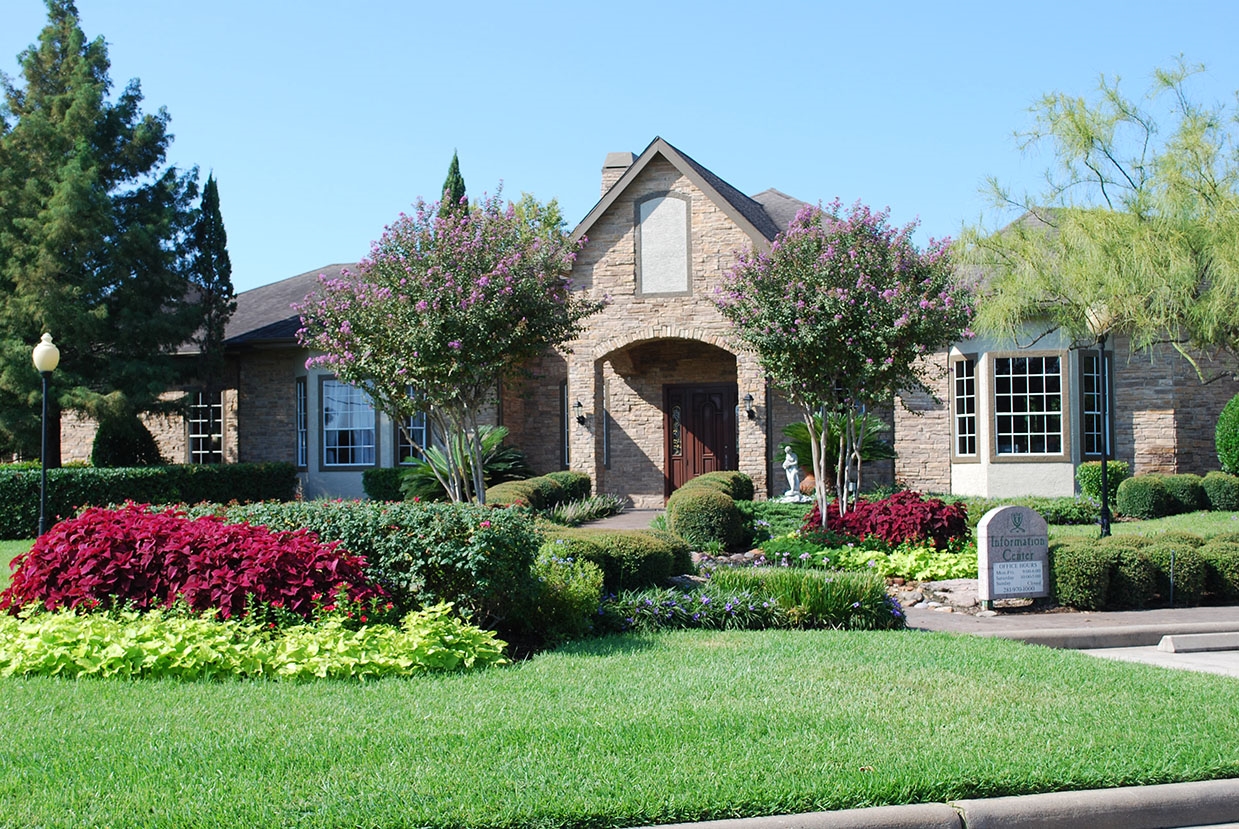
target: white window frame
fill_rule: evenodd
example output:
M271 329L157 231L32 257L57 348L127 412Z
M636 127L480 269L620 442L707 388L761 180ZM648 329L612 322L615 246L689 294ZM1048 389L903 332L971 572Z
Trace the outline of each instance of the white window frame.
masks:
M223 443L223 391L215 391L208 400L206 391L201 388L192 392L192 400L186 413L188 462L194 464L219 464L224 462Z
M966 355L952 361L951 380L951 412L952 416L951 449L953 459L967 461L976 461L980 458L978 423L978 397L977 368L978 362L975 356Z
M379 455L377 417L371 398L364 390L330 377L323 377L320 382L320 414L322 449L320 460L321 468L325 470L354 469L376 466ZM329 412L333 415L334 421L329 423ZM329 403L334 405L335 409L329 409Z

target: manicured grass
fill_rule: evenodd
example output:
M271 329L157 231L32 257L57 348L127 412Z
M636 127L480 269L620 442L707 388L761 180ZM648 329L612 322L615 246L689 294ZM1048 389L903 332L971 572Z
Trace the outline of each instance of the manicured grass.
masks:
M1201 511L1152 520L1134 521L1115 521L1111 526L1113 535L1132 534L1150 535L1171 530L1192 532L1205 538L1227 532L1239 532L1239 513L1227 512ZM1054 525L1049 528L1050 538L1062 538L1068 536L1080 536L1097 537L1100 533L1097 525Z
M10 540L0 541L0 592L9 586L11 574L10 563L16 556L29 550L34 542L32 538L25 540Z
M577 827L616 826L1046 791L1208 779L1239 775L1239 746L1217 724L1239 721L1239 687L1233 679L1126 664L1002 640L906 632L693 632L593 640L510 667L479 674L355 683L4 680L0 685L0 716L6 725L6 750L0 753L0 821L13 825Z

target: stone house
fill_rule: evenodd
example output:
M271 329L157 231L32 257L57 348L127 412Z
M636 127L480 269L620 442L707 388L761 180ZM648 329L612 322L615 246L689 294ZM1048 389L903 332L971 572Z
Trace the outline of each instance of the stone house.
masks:
M715 288L743 247L766 248L805 203L774 189L747 196L659 137L640 153L610 153L602 165L601 198L571 233L589 238L571 274L576 288L611 301L566 353L550 352L530 367L532 380L498 390L490 420L505 426L538 473L571 468L591 475L596 491L623 494L636 506L656 507L685 480L714 469L738 469L752 476L759 495L780 495L786 485L778 451L784 427L799 415L769 387L755 359L736 346L729 325L712 302ZM864 472L867 483L899 483L928 492L997 496L1021 494L1070 495L1075 491L1074 468L1082 461L1100 457L1101 424L1097 352L1050 336L1030 348L984 340L968 341L932 359L941 371L935 397L907 396L893 409L896 461L877 462ZM333 265L244 292L227 330L228 376L223 393L198 402L184 424L172 419L153 425L171 460L288 461L297 464L305 497L361 497L361 471L395 465L413 453L404 435L423 445L430 438L424 423L410 422L406 432L372 409L364 394L305 364L308 353L295 342L300 320L292 307L317 287L319 274L337 278L349 265ZM1183 360L1172 354L1131 355L1120 340L1108 357L1112 450L1136 471L1203 471L1217 467L1212 436L1217 414L1239 387L1227 381L1202 386Z

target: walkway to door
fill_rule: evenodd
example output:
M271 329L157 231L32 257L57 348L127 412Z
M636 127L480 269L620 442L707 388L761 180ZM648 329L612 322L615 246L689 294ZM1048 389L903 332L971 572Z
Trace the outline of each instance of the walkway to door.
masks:
M612 530L625 529L649 529L652 521L658 516L665 514L663 509L630 509L618 515L586 523L582 526L587 528Z

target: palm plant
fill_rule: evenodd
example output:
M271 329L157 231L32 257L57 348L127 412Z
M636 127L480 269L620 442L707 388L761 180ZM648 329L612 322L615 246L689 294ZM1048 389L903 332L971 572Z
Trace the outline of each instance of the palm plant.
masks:
M406 500L443 501L448 494L442 482L450 477L447 450L451 452L455 468L465 470L465 481L473 480L471 455L459 441L449 441L446 449L439 446L429 446L422 450L422 457L412 459L412 463L402 474L401 490ZM483 478L486 487L512 480L520 480L532 477L534 473L521 450L513 446L502 445L509 431L506 427L483 425L479 427Z

